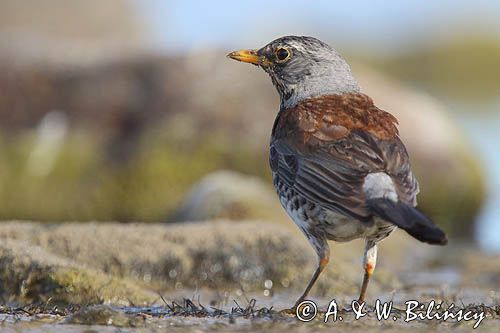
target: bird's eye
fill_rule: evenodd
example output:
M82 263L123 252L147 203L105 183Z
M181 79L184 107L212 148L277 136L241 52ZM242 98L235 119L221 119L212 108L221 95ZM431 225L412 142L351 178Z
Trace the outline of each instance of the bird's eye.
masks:
M277 48L275 52L277 60L281 62L283 62L287 60L291 57L291 55L290 51L285 48L280 48Z

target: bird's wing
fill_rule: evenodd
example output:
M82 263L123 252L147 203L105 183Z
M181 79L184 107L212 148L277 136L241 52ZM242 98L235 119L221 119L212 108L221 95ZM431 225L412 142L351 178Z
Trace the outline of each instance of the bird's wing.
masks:
M418 184L411 171L407 152L397 133L394 117L376 108L366 95L357 94L353 97L349 96L346 104L345 96L333 96L333 100L324 100L320 103L301 104L295 108L281 111L276 121L271 142L270 162L274 175L310 201L323 207L360 220L368 220L372 217L366 205L363 189L364 178L370 173L385 172L390 176L396 188L399 200L415 207ZM362 98L360 102L358 95Z

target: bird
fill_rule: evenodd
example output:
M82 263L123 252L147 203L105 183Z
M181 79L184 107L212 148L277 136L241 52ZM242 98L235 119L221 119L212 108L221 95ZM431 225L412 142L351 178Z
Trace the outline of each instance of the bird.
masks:
M280 106L272 128L269 152L269 163L272 173L272 179L282 206L289 216L305 235L317 254L317 266L306 288L295 304L295 308L304 301L323 270L329 262L330 252L328 241L347 242L356 239L365 239L363 262L364 275L357 301L361 304L365 301L366 291L376 265L377 255L377 244L386 238L398 227L421 242L437 245L447 245L447 235L430 218L416 208L419 185L412 171L408 153L399 135L397 119L391 114L377 107L372 99L362 91L349 65L334 48L314 37L302 36L286 36L274 40L259 49L234 51L228 54L229 58L258 66L268 74L280 97Z

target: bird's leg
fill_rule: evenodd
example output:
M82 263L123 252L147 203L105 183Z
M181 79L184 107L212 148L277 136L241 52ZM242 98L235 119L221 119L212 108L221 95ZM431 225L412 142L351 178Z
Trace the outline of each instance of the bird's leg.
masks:
M308 294L311 289L317 280L319 276L328 263L330 256L330 250L326 240L322 240L320 247L318 244L312 244L315 246L318 256L319 262L318 260L318 265L306 288L303 293L300 297L295 304L294 309L296 309L299 304L304 301Z
M366 240L365 249L364 255L363 266L365 272L358 301L361 305L364 301L367 288L371 275L372 275L376 265L377 253L377 247L376 243L372 240Z

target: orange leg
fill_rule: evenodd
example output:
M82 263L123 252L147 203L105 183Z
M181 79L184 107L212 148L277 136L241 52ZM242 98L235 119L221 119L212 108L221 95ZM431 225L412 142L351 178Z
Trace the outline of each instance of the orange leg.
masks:
M322 251L318 251L318 256L319 260L318 265L304 292L296 302L294 308L298 308L297 307L301 302L305 300L308 294L313 286L317 280L319 276L328 263L329 261L330 255L330 251L328 245L325 241L324 247L323 245Z
M360 293L358 300L358 303L363 303L365 298L366 292L370 278L372 275L376 265L377 253L377 247L376 243L370 240L366 241L365 249L363 265L365 271Z

